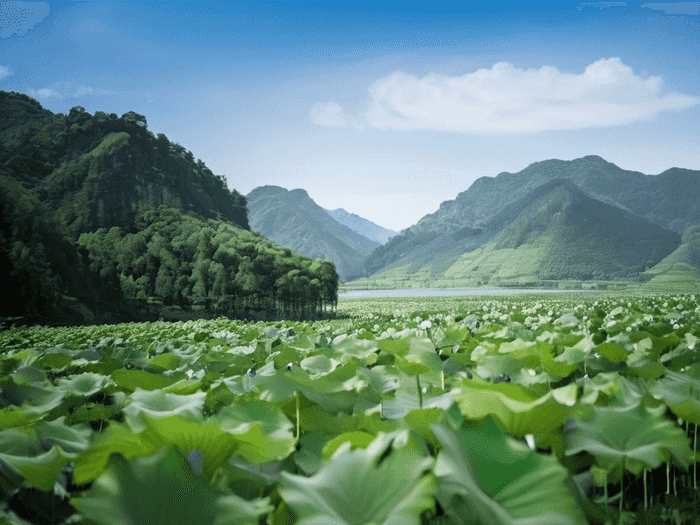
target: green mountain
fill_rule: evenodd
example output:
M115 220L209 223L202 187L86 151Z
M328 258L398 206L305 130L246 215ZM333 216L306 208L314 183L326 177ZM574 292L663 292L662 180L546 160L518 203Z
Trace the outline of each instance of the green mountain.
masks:
M127 321L164 318L172 319L219 315L253 318L316 317L337 303L338 278L333 262L302 256L249 230L245 198L182 147L148 131L145 117L132 112L120 116L98 112L93 116L76 106L68 115L54 114L26 95L0 92L0 266L10 283L4 286L0 317L18 317L41 324Z
M548 280L604 280L633 279L677 248L682 240L679 234L655 224L635 214L594 198L568 179L552 179L500 208L498 212L478 221L475 226L443 227L443 232L414 228L394 238L371 254L366 265L387 263L369 277L353 282L357 286L398 287L425 284L436 286L521 285L541 283Z
M661 226L681 233L689 226L700 223L700 171L672 168L658 175L647 175L637 172L624 170L598 156L587 156L572 161L550 160L534 163L517 173L504 172L494 177L482 177L476 180L469 189L461 193L453 200L443 202L435 213L427 215L409 229L415 233L455 231L466 226L474 227L498 213L505 207L545 183L555 179L567 179L595 198L628 210Z
M647 287L684 292L700 292L700 225L695 225L688 228L682 235L682 244L673 252L643 274L644 280L648 281Z
M131 228L139 210L155 208L164 205L185 211L192 211L206 218L221 218L248 229L244 198L236 191L229 191L223 178L215 176L200 159L195 161L194 156L182 146L171 142L162 133L155 136L147 129L146 117L132 112L119 116L97 111L93 117L81 107L74 107L68 115L54 114L26 95L0 91L0 107L3 117L0 126L0 168L4 174L14 177L26 187L36 190L41 200L55 209L74 234L115 226Z
M364 259L381 243L369 239L337 221L322 208L315 203L303 189L287 190L277 186L263 186L254 189L246 196L250 225L252 229L282 245L287 246L303 254L313 257L325 257L332 261L336 266L340 279L344 281L359 276Z
M409 275L415 274L428 258L438 260L430 274L441 273L463 253L478 248L490 240L500 226L505 227L507 220L533 195L546 190L548 185L564 179L582 190L591 198L634 214L660 226L681 234L688 226L700 223L700 171L673 168L654 176L621 169L597 156L589 156L571 161L551 160L534 163L518 173L502 173L495 177L483 177L475 181L469 189L461 193L453 200L443 202L437 211L424 217L416 224L390 240L387 244L377 249L366 259L363 271L365 277L409 264ZM429 282L427 275L418 274L408 281ZM601 269L598 274L610 275L610 271ZM659 261L650 259L653 264Z
M332 210L324 210L338 222L348 227L357 233L369 239L377 242L382 245L387 243L389 239L398 234L398 232L384 228L376 224L355 214L348 212L342 208Z

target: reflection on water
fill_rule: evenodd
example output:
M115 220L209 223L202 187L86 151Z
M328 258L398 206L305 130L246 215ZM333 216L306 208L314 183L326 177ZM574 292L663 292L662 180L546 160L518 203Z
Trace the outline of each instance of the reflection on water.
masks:
M482 287L478 288L421 288L386 290L365 290L351 291L337 294L339 298L371 298L394 297L415 297L438 296L483 296L506 295L530 294L565 293L588 292L590 290L538 289L512 288L495 288Z

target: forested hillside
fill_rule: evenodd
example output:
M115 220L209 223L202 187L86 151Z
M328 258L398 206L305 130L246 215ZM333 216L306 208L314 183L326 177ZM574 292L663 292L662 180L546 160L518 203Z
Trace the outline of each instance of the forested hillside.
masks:
M9 281L0 310L1 317L19 317L32 322L50 323L101 322L218 315L237 317L313 317L336 305L338 277L333 263L303 256L249 231L245 198L181 146L148 131L145 117L132 112L119 117L98 112L93 116L77 106L68 116L52 113L24 94L0 92L0 213L0 264Z
M26 95L0 91L0 108L3 116L0 125L0 171L20 181L25 187L36 189L40 199L56 210L73 234L116 226L132 229L137 212L142 209L152 209L162 204L185 211L193 211L206 218L222 218L248 229L245 198L235 190L229 191L223 178L215 176L201 160L195 160L193 154L180 145L169 141L164 134L153 135L147 128L146 117L132 112L119 116L98 111L92 116L81 107L74 107L68 115L54 114Z

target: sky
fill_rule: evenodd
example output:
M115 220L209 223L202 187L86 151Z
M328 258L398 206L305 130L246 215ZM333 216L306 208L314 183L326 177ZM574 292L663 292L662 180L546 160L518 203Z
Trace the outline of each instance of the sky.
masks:
M132 110L147 117L148 129L182 145L243 195L262 184L304 189L322 208L343 209L400 232L465 190L479 177L520 171L532 163L548 159L572 160L587 155L598 155L622 168L654 175L674 167L700 170L700 2L468 2L254 1L72 1L24 2L0 1L0 89L28 94L54 113L68 113L73 106L120 115Z

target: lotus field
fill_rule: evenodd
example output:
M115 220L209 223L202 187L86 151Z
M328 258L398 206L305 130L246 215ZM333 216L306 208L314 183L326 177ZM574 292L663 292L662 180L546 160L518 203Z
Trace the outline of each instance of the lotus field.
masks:
M211 525L245 524L354 525L483 524L700 523L696 468L697 425L700 421L700 302L692 295L625 296L580 294L565 296L458 297L391 300L340 300L337 319L312 322L247 323L225 319L62 328L10 328L0 332L0 524Z

